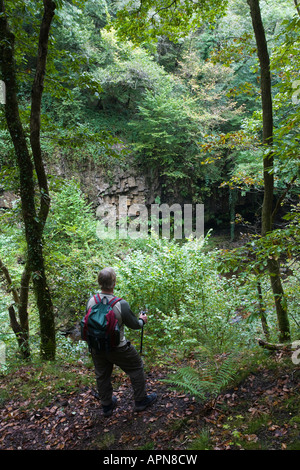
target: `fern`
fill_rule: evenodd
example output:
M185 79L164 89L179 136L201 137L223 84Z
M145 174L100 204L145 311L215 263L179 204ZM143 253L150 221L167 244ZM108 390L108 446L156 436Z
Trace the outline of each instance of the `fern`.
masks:
M235 375L235 355L232 354L226 357L226 359L220 362L220 360L211 360L206 363L205 368L184 367L178 370L173 374L163 381L169 383L175 388L190 394L199 399L204 399L208 397L214 398L218 396L223 388L225 388L233 379Z

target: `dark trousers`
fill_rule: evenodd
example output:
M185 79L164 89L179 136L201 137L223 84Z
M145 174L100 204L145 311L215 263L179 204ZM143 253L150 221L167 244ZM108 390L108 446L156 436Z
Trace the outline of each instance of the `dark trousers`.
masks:
M134 399L138 401L142 400L146 397L145 380L143 365L142 359L134 347L128 341L127 344L116 349L110 352L97 352L93 349L91 352L95 370L98 392L102 405L108 405L111 403L113 390L111 382L111 376L114 364L120 367L130 378L134 394Z

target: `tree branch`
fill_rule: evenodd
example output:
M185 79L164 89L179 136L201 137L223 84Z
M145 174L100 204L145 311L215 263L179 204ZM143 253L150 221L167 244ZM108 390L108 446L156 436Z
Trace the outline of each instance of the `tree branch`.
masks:
M10 305L8 309L11 327L16 336L21 352L24 358L28 358L30 355L30 350L28 340L29 335L28 314L27 306L28 304L28 297L30 277L30 272L28 262L26 265L22 275L21 284L20 295L15 287L13 287L11 277L7 268L0 258L0 269L4 275L9 289L11 291L15 303L18 307L19 320L18 322L15 310L14 305Z
M292 344L290 343L281 343L275 344L267 342L259 338L257 340L259 345L266 349L274 351L278 350L287 351L291 351L292 349Z
M46 65L48 49L49 35L50 28L56 6L52 0L44 0L44 12L40 29L37 64L31 95L30 135L30 140L33 156L36 173L41 194L39 218L42 230L49 211L50 201L47 178L42 158L42 154L40 142L41 112L41 103L44 86L44 82L46 71Z
M300 16L300 8L297 0L294 0L294 3L299 16Z
M0 39L1 43L0 52L0 65L3 79L6 85L6 94L5 115L7 124L14 147L18 165L20 172L20 191L22 207L22 215L24 221L29 220L33 224L28 231L25 223L26 237L28 241L33 226L37 225L36 218L36 213L33 194L34 194L33 167L27 144L26 138L23 126L21 121L17 96L18 90L14 56L15 38L14 34L10 31L5 8L4 1L0 0Z
M157 11L155 11L151 17L151 18L155 18L153 17L161 12L161 11L170 9L174 4L177 5L177 0L172 0L170 4L164 7L159 8Z
M8 290L12 293L14 301L18 305L20 304L20 300L19 295L17 291L13 286L12 280L8 270L6 266L3 263L1 259L0 260L0 269L4 275L8 288Z
M31 272L29 267L29 263L27 262L23 271L21 279L20 294L19 299L20 299L18 311L20 322L22 329L27 331L29 335L28 312L28 305L29 289L29 285L31 277Z
M15 334L19 345L20 350L24 358L26 358L26 359L30 357L30 350L28 340L28 332L23 330L21 326L17 321L14 307L11 305L8 309L10 319L10 323L11 327Z
M285 190L277 201L271 217L271 225L273 225L274 219L278 211L280 206L286 195L297 178L297 176L295 175L287 186Z
M33 173L34 167L28 147L24 130L20 117L18 97L18 87L15 62L15 38L10 29L5 9L4 0L0 0L0 66L3 80L6 85L6 93L5 116L14 147L19 171L21 204L22 202L22 216L24 221L27 246L28 266L33 275L33 284L39 312L41 330L41 354L44 359L54 359L56 346L54 316L51 294L47 284L43 254L42 231L50 207L42 200L40 210L40 221L37 213L35 199L35 187ZM33 122L32 126L34 145L36 145L36 139L40 131L34 127L40 123L40 108L46 60L45 47L49 44L46 36L49 32L50 20L53 16L55 4L52 0L44 0L44 14L40 33L39 48L39 55L37 63L36 81L33 87L33 94L37 96L33 98ZM39 184L44 185L45 171L38 166L42 163L41 153L37 154L34 147L36 170L39 178ZM48 189L45 185L44 192L47 196ZM37 147L39 152L41 147Z

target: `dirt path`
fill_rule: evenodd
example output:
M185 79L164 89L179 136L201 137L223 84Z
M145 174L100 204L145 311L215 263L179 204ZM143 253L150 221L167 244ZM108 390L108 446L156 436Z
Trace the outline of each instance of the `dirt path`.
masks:
M204 429L209 433L211 448L216 450L243 449L247 443L260 448L261 443L269 449L285 449L299 431L297 419L293 419L295 412L295 398L299 397L299 374L294 371L282 372L274 377L274 372L263 370L256 374L252 374L239 386L220 395L215 408L211 408L210 404L197 402L194 398L176 391L172 391L161 381L163 374L148 373L149 391L155 391L158 395L158 400L149 409L139 413L134 412L131 387L127 378L123 377L122 381L115 393L118 398L118 404L111 418L104 418L98 401L91 390L86 387L66 395L60 393L49 406L41 406L32 407L32 400L7 400L0 410L1 427L0 440L0 449L63 450L181 450L188 449L195 438L199 436ZM251 433L245 424L261 417L263 424ZM293 408L287 406L289 398L294 403Z

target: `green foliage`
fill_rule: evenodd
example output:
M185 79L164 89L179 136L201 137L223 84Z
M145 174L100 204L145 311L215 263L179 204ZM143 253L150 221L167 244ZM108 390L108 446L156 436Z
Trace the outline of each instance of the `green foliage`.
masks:
M89 375L83 373L78 375L78 369L72 367L71 362L66 366L65 358L61 358L54 362L43 362L36 360L26 364L16 360L15 364L10 369L11 373L5 379L7 383L7 390L1 389L0 402L5 401L9 398L26 400L27 409L36 407L38 402L40 407L47 406L56 399L59 394L73 393L83 386L90 385L91 379ZM34 400L30 400L34 397Z
M216 359L211 357L204 362L199 361L198 365L194 367L184 367L179 369L168 377L164 382L168 383L199 399L216 398L222 390L231 382L235 375L237 366L236 356L232 354L232 355L225 358L220 357ZM205 349L205 353L209 352Z
M107 31L103 30L101 34L101 48L98 53L98 66L94 72L94 78L100 83L103 90L101 98L104 108L119 105L119 110L121 106L134 112L137 105L146 90L155 90L159 89L167 78L167 75L161 67L156 64L153 57L144 49L140 47L136 47L130 42L120 42L117 38L116 34L114 30Z
M300 36L299 32L300 18L294 18L292 19L286 19L282 24L282 29L278 33L277 40L279 44L272 54L272 70L279 78L274 88L276 92L274 99L275 117L276 118L275 125L274 142L276 153L280 156L275 167L276 176L281 183L289 183L295 175L299 175L299 160L298 149L299 145L300 109L299 91L300 87L299 78L299 52Z
M161 0L148 0L143 2L138 7L134 1L129 2L118 12L117 21L118 33L122 39L129 38L140 43L144 41L154 40L161 36L166 36L170 39L176 42L180 37L184 37L192 30L200 26L201 22L213 23L217 17L223 14L227 3L216 0L206 0L198 2L191 2L187 0L180 2L172 2L167 5Z
M180 178L180 169L184 166L185 157L192 154L190 150L193 146L196 150L197 135L200 131L196 116L192 114L191 103L187 102L183 97L174 95L172 84L156 93L150 92L146 92L142 102L138 107L138 119L131 123L136 141L135 148L141 155L140 160L152 165L154 160L156 166L161 168L163 174L167 174L171 171L176 169ZM185 175L181 172L181 177Z
M257 279L261 280L267 318L271 331L275 338L277 327L273 309L273 301L269 291L264 270L259 268L265 261L265 251L272 255L284 244L289 255L295 258L298 236L298 213L295 209L291 216L289 233L285 241L274 238L269 240L269 245L250 245L258 258L252 261L247 246L236 254L217 250L209 251L207 244L209 237L204 240L188 240L182 243L152 237L145 240L99 241L96 236L96 220L76 181L51 180L52 209L45 229L45 252L48 276L55 306L57 326L70 325L82 317L88 296L97 290L97 275L100 269L110 264L117 272L117 294L126 299L135 313L147 307L149 320L144 330L144 350L151 360L175 362L183 357L195 358L192 369L180 370L169 378L171 383L200 398L208 395L215 398L237 372L239 361L235 353L252 350L255 337L262 335L257 294ZM8 246L4 260L9 265L13 277L18 281L23 268L15 262L20 253L19 233L11 224L3 229L1 240L2 247ZM291 319L293 333L298 324L299 299L297 269L295 264L293 274L286 284L287 301L292 313ZM11 302L10 295L1 291L2 340L9 346L9 357L12 358L13 344L8 323L7 302ZM30 305L31 342L34 352L37 348L38 326L34 304L31 298ZM74 357L82 352L82 345L74 346L61 340L59 344L60 355ZM140 337L140 331L126 331L126 335L137 347ZM220 269L227 267L234 274L228 279L219 273ZM248 320L235 320L241 309L247 312ZM238 275L244 258L244 270ZM11 266L19 267L15 273Z
M220 180L224 165L222 151L217 164L215 159L214 167L204 166L205 160L202 150L203 142L207 141L207 135L221 126L234 126L235 120L242 114L242 110L237 108L234 101L227 100L221 90L231 81L231 73L223 67L200 60L195 51L185 54L174 76L165 76L164 83L158 82L154 89L147 89L143 95L137 107L137 112L129 125L132 130L133 149L136 155L137 162L147 169L155 167L163 180L167 193L172 191L183 196L195 200L199 198L203 201L211 185Z
M127 3L113 29L104 27L122 7L122 2L112 4L99 0L60 2L53 25L42 108L42 147L47 159L54 161L62 156L74 161L92 159L103 167L110 168L125 146L135 153L137 163L144 170L157 170L165 187L201 203L223 182L242 191L260 191L262 182L260 162L264 151L260 145L261 121L259 87L253 35L249 33L249 10L245 1L231 1L224 17L225 2L213 1L172 3L169 11L161 2L143 2L138 16L134 6ZM282 230L276 230L263 240L255 240L242 251L234 253L208 252L202 241L188 241L182 244L161 240L100 242L96 236L94 214L75 181L59 181L51 178L52 207L45 230L45 250L58 323L80 317L88 295L95 289L98 269L109 263L117 268L119 294L127 298L134 311L148 306L150 318L145 339L147 348L155 355L158 346L163 354L179 350L179 355L187 355L205 347L217 354L228 351L232 342L249 345L260 328L257 300L257 279L261 279L268 320L275 331L273 305L264 270L268 256L285 257L292 262L299 256L298 208L284 217L290 223ZM299 113L298 93L299 18L292 19L292 7L286 2L272 2L261 2L270 46L274 84L275 134L275 180L278 190L282 190L297 172ZM7 2L10 22L15 35L21 117L28 131L30 92L35 66L38 31L42 2ZM1 217L1 247L15 282L19 282L24 260L24 236L15 225L20 222L20 208L17 204ZM1 166L13 162L13 150L7 131L1 106L0 155ZM286 284L287 300L294 313L298 309L297 266ZM7 166L2 173L1 189L17 191L15 170ZM229 321L242 304L250 314L251 323L233 324ZM5 319L9 294L1 291L1 311ZM35 304L30 300L31 323L37 331ZM234 273L229 281L220 275L219 266ZM159 32L161 36L156 47L147 40ZM138 46L124 37L148 41ZM161 52L169 35L166 56ZM244 274L237 276L241 266L246 266ZM150 6L154 7L149 16L145 14ZM189 30L196 24L198 30Z
M91 204L87 204L77 181L73 178L72 180L62 181L60 183L59 192L53 192L51 213L47 222L45 229L45 234L46 238L59 246L63 246L68 249L71 245L88 246L91 239L95 239L96 222L93 219L93 214Z
M223 250L219 265L220 272L224 272L228 271L237 272L240 268L245 281L251 273L255 273L256 278L263 277L267 264L267 259L272 258L284 262L288 265L296 263L299 258L299 244L300 240L299 225L299 204L291 208L291 212L286 214L284 218L287 222L285 226L279 229L274 230L263 237L255 235L249 238L251 239L242 246L231 250ZM242 266L241 262L242 260L246 260Z
M190 445L188 449L189 450L193 451L198 450L212 450L213 448L213 444L212 444L210 435L209 431L205 428L199 433L199 436L195 439L193 441Z
M249 26L251 22L248 5L242 1L230 1L226 14L218 23L214 33L215 45L210 57L213 63L222 63L234 72L234 77L230 85L226 90L226 94L234 99L245 107L244 119L238 131L234 130L224 136L223 148L232 164L230 169L231 177L231 185L242 190L242 195L250 191L260 191L262 186L261 169L256 169L258 158L263 158L264 150L261 145L262 118L260 88L260 84L257 78L259 68L254 37ZM267 2L260 1L262 15L268 42L272 71L274 122L274 164L275 186L276 190L280 191L288 184L298 171L297 152L297 136L299 132L299 100L297 100L298 86L297 87L298 68L299 18L295 17L295 7L287 2L282 2L279 9L276 1ZM214 136L215 145L209 146L210 142L206 140L206 150L208 154L208 161L215 165L217 157L221 152L222 135L218 134Z
M217 253L212 252L206 253L203 247L203 241L192 240L186 242L181 245L174 241L150 239L144 250L136 250L126 256L117 267L117 281L118 293L128 300L134 311L147 307L149 312L149 325L147 325L147 336L145 340L152 353L158 353L157 346L170 351L179 349L181 354L189 354L204 346L217 353L226 352L232 343L239 344L251 340L251 326L242 328L238 325L232 325L229 320L234 316L234 312L241 303L241 297L234 284L230 284L225 278L220 277L217 271ZM245 297L249 299L254 292L249 290Z
M91 288L95 281L98 267L102 260L101 252L93 258L97 244L96 229L96 221L90 205L86 201L75 179L70 181L56 182L57 188L52 194L52 207L45 228L45 253L46 263L53 294L53 298L60 321L75 321L76 315L80 316L81 312Z

